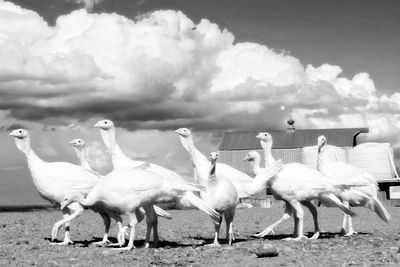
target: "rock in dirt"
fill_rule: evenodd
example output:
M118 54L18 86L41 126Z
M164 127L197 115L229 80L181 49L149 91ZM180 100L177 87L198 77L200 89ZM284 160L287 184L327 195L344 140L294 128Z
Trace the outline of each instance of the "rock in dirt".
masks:
M260 247L256 249L255 253L257 256L258 257L274 257L278 256L279 253L277 247L274 246L270 244L264 243L260 246Z

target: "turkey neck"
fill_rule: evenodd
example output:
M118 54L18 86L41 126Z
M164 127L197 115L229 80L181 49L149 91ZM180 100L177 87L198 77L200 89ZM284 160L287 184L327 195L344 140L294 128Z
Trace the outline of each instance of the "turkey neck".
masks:
M197 160L203 160L207 161L207 160L203 154L195 147L192 136L184 137L180 136L180 140L185 149L188 151L194 163L194 165Z
M179 136L181 142L183 146L188 152L191 158L191 159L194 169L196 175L198 180L198 183L202 185L207 185L208 181L209 173L207 173L207 170L209 162L205 156L195 147L192 136L185 137Z
M31 148L30 142L30 138L29 136L23 139L15 138L15 142L18 149L24 153L26 157L30 168L32 167L30 166L36 162L43 162L35 153Z
M260 162L261 160L259 156L255 157L254 157L252 161L250 161L250 164L252 168L255 175L257 176L260 172L261 171Z
M265 167L272 165L275 161L275 160L272 155L272 141L265 141L261 140L260 143L264 151L265 159Z
M80 163L81 166L87 169L91 169L91 168L87 159L86 152L86 151L85 147L80 148L74 147L76 153L79 159Z
M119 168L119 163L122 161L131 161L123 152L120 148L118 144L116 143L115 132L115 128L113 127L107 130L100 129L100 132L103 140L109 151L113 165L114 169Z
M325 159L324 161L325 148L325 144L321 145L323 146L318 147L317 158L317 170L321 171L321 168L324 163Z
M211 163L209 174L209 184L211 184L211 185L216 183L217 182L216 175L216 161L217 160L213 159L212 158Z

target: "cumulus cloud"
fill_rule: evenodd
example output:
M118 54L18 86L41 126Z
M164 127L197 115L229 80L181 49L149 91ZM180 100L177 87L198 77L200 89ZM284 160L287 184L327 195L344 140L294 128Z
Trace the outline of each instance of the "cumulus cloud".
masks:
M95 5L98 4L104 0L68 0L68 1L76 3L82 5L85 9L90 10L92 10Z
M54 26L50 26L36 13L5 1L0 1L0 108L7 111L8 119L13 118L22 123L29 121L46 122L50 117L63 119L61 123L74 128L92 117L107 117L116 121L119 126L129 129L168 130L183 126L204 130L285 128L284 123L290 115L295 119L299 128L314 127L371 127L370 137L379 140L390 140L400 147L400 141L396 135L400 128L400 93L389 96L380 93L369 74L362 71L350 78L341 76L343 68L326 63L320 66L304 65L296 57L285 52L279 52L263 44L235 42L234 34L205 19L195 23L180 11L162 10L147 13L134 20L115 14L92 14L83 9L59 17ZM153 157L152 153L139 152L132 157ZM79 1L89 8L100 1Z

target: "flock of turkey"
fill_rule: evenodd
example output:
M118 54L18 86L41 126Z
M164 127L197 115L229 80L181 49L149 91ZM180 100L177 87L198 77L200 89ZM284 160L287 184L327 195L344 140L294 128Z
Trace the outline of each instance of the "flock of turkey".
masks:
M70 237L70 221L77 217L87 208L99 213L103 220L105 227L103 240L95 244L115 246L122 250L134 249L135 225L146 217L147 229L145 239L145 246L150 247L150 237L153 230L153 247L158 245L158 216L168 219L172 218L170 214L156 205L158 203L174 203L181 208L197 208L210 216L215 228L215 241L207 246L219 246L219 232L223 217L226 222L226 237L230 246L234 240L233 223L236 207L240 199L248 197L269 187L275 198L285 202L285 210L282 218L254 236L261 237L273 233L276 226L294 216L294 232L292 240L299 240L305 237L303 231L303 212L302 205L308 208L313 216L315 231L312 239L318 238L320 233L316 208L313 199L325 205L337 207L345 213L342 228L343 234L350 235L354 234L351 217L355 215L350 206L362 206L372 209L384 222L389 222L390 216L377 197L378 187L372 176L356 167L342 162L332 161L326 152L326 136L318 137L318 150L317 171L303 164L297 163L282 164L281 160L275 160L271 152L273 139L269 133L263 132L255 137L260 140L264 153L264 168L260 167L261 157L257 151L250 151L244 159L252 165L255 177L251 177L226 164L217 163L218 153L212 152L208 158L195 147L190 129L181 128L176 131L185 150L189 153L194 169L195 183L188 182L175 172L155 164L131 159L126 156L116 142L114 122L107 120L103 120L96 123L95 127L99 128L103 140L110 153L114 170L104 176L91 169L86 154L85 142L80 138L69 142L74 148L80 161L80 166L67 162L45 162L37 156L30 146L29 132L24 129L15 129L9 134L14 137L17 148L25 154L34 183L41 197L55 204L60 204L63 219L55 223L52 230L52 241L56 238L60 227L65 225L65 233L63 241L55 244L66 245L73 243ZM118 223L118 244L109 244L108 236L112 218ZM124 246L126 233L130 229L128 246ZM124 226L122 216L127 216L130 222ZM347 221L349 231L345 232Z

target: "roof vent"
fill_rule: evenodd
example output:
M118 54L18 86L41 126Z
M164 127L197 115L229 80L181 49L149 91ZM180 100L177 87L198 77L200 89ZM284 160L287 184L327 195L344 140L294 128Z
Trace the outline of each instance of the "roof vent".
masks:
M294 132L295 130L295 126L294 128L295 121L291 118L287 121L288 125L287 131L290 132Z

